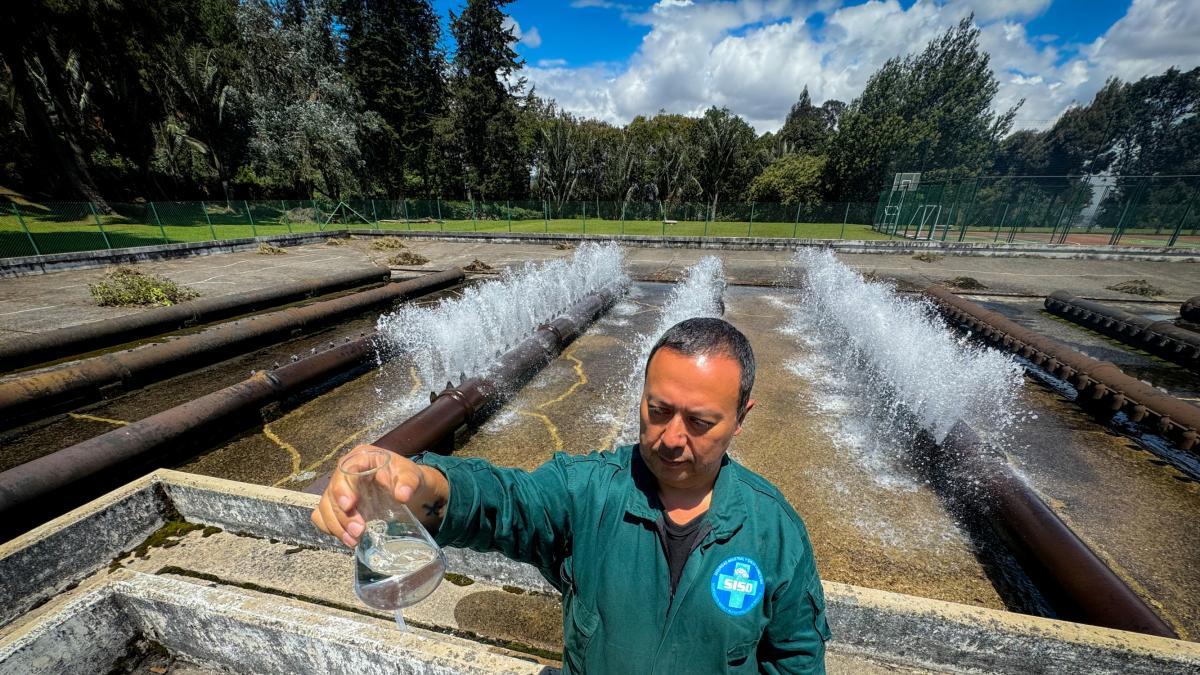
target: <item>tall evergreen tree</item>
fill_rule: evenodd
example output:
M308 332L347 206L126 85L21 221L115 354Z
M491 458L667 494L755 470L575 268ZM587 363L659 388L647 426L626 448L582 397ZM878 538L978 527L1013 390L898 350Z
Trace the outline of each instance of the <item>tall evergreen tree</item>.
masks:
M516 75L523 65L513 48L517 38L504 25L505 14L501 10L513 0L469 0L461 14L451 13L451 31L457 43L451 82L455 141L464 165L464 191L486 198L521 197L527 194L529 185L529 162L518 131L518 98L526 82Z
M787 152L806 155L818 155L824 152L826 144L832 133L834 124L830 124L829 115L825 109L813 105L807 87L804 87L799 99L791 108L782 127L777 135L777 139L785 143Z
M435 120L444 112L446 104L445 57L439 45L440 29L437 16L429 0L344 0L341 11L346 37L345 64L347 72L370 110L379 114L383 121L378 138L368 146L369 161L387 193L394 195L404 193L410 179L417 184L423 194L430 195L433 169L431 153L434 146Z

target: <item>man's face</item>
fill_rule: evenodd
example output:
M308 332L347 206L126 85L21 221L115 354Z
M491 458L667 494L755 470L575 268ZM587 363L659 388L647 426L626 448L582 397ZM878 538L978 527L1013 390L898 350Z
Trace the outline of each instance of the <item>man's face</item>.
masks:
M640 411L640 451L647 465L658 480L661 487L686 488L706 487L714 481L722 458L734 436L741 432L741 422L737 413L740 373L738 362L728 355L686 356L664 347L655 353L648 366ZM749 401L746 411L754 404Z

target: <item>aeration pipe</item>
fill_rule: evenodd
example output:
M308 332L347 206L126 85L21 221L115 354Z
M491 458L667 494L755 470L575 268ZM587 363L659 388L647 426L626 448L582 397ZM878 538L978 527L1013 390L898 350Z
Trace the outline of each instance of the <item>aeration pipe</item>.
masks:
M1180 308L1180 314L1183 319L1192 323L1200 324L1200 296L1195 296L1183 302Z
M329 323L364 311L373 306L427 293L459 282L465 277L461 269L449 270L301 307L296 307L221 324L203 332L184 336L178 339L98 356L48 371L37 373L0 383L0 429L13 427L26 420L44 416L67 404L100 397L100 389L116 385L132 388L229 358L235 351L266 343L307 327Z
M1113 337L1125 343L1150 352L1195 371L1200 371L1200 334L1179 327L1170 321L1155 321L1095 302L1078 298L1064 291L1055 291L1046 298L1044 303L1047 310L1055 314Z
M466 379L455 388L449 383L441 393L433 394L429 405L375 441L373 445L405 455L411 455L438 448L461 426L474 419L482 412L500 403L517 390L567 346L590 324L620 292L614 288L587 296L570 308L562 316L538 328L534 334L501 356L496 367L485 376ZM332 474L327 472L303 490L315 494L323 492Z
M1162 392L1154 387L1126 374L1113 364L1086 356L1049 337L1038 334L998 314L957 296L942 287L932 286L924 292L939 304L950 319L972 330L997 347L1016 353L1072 385L1078 392L1076 402L1092 411L1111 415L1123 410L1132 421L1142 423L1187 451L1196 445L1200 428L1200 408Z
M370 283L386 281L391 273L387 268L366 267L315 279L311 279L240 293L206 298L145 310L138 313L36 334L0 345L0 372L5 372L151 336L190 326Z
M950 431L941 445L943 468L957 485L971 485L977 480L983 497L963 500L981 511L1001 539L1005 541L1035 580L1040 580L1043 593L1064 618L1090 624L1172 638L1178 635L1067 526L1012 470L999 453L986 446L968 426L960 421Z
M126 476L164 453L203 443L203 435L235 428L234 417L254 415L267 404L321 383L333 376L374 362L373 333L269 371L258 371L243 381L117 429L15 467L0 474L0 525L36 516L30 504L47 502L68 494L65 490L83 481L118 472Z

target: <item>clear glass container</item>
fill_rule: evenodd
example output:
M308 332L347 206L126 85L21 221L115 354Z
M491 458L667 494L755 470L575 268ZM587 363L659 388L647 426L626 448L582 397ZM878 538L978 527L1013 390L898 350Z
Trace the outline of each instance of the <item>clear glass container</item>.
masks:
M365 604L378 609L394 611L397 623L404 630L401 609L421 601L432 593L443 579L446 569L445 555L430 534L405 505L395 500L394 493L395 480L390 453L379 450L354 452L339 463L339 469L358 495L357 510L364 520L365 527L355 551L354 591Z

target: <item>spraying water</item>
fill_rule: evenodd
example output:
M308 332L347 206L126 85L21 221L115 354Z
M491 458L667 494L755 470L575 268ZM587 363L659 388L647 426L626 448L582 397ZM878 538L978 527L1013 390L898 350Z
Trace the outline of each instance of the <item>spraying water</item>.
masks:
M834 350L834 363L843 363L844 375L857 379L867 378L876 390L881 390L890 407L901 406L939 443L959 419L984 435L1003 434L1016 419L1016 398L1022 383L1022 369L1012 359L992 349L977 347L951 330L929 303L899 296L886 284L869 282L853 270L837 261L830 251L799 251L793 262L804 269L803 300L794 317L794 329L799 333L810 333L828 349Z
M499 278L467 288L461 297L444 301L429 307L407 305L379 319L378 329L385 342L384 348L406 353L426 387L435 387L446 381L485 374L498 356L531 335L539 326L553 319L587 295L610 288L624 288L629 284L623 251L616 245L585 243L578 248L570 259L553 260L537 265L528 263L517 271L506 270ZM412 402L392 401L404 408Z
M616 436L616 445L636 442L638 434L638 405L642 390L641 371L655 343L669 328L686 319L696 317L720 317L724 312L723 294L727 284L721 259L713 256L706 256L686 270L683 278L673 289L663 308L655 327L630 345L629 354L630 368L634 375L630 377L622 396L619 416L603 413L604 421L619 426L619 431Z

